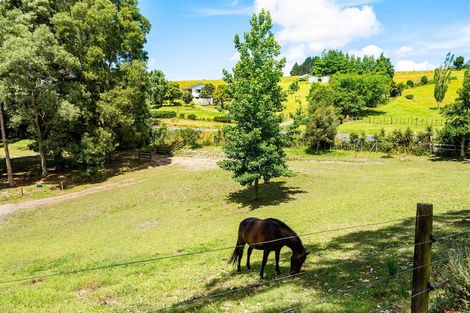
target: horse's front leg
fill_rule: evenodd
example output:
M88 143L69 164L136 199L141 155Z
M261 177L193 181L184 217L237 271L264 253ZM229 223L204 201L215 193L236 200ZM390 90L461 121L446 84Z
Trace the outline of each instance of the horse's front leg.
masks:
M280 249L276 250L275 251L275 256L276 268L276 272L279 276L281 273L279 266L280 254Z
M250 260L251 254L253 250L253 248L249 246L247 252L247 261L246 266L249 271L251 269Z
M263 279L264 277L264 272L265 266L267 262L268 257L270 252L269 250L264 250L263 255L262 264L260 274L260 278Z

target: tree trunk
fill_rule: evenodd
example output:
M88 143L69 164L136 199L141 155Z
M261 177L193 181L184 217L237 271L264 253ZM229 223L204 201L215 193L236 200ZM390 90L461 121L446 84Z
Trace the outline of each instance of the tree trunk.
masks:
M462 136L461 141L461 148L460 155L463 160L465 157L465 136Z
M44 177L48 174L46 162L46 157L44 152L42 134L40 125L38 107L37 109L35 94L33 91L31 95L32 106L33 110L37 136L38 143L38 147L40 158L42 172L42 176Z
M259 199L258 198L259 190L259 178L256 178L255 181L254 189L255 191L255 200Z
M1 102L0 104L0 125L5 155L5 159L7 172L8 182L10 186L14 186L13 173L10 155L9 152L8 142L5 123L4 118L3 104Z
M438 109L442 108L441 107L441 103L443 103L441 101L437 101Z

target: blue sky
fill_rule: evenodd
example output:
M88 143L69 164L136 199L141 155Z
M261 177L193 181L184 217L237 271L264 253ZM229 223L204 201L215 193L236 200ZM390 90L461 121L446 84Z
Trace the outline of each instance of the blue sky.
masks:
M383 51L393 62L397 70L412 70L431 69L440 64L449 50L470 59L470 1L458 0L222 0L215 1L202 0L140 0L139 5L143 14L151 21L152 27L146 48L149 54L149 69L162 69L167 77L172 80L195 79L216 79L222 77L222 68L231 69L237 60L233 43L233 35L249 30L249 16L262 8L268 9L272 13L275 33L282 46L282 53L287 59L286 73L295 61L302 61L305 57L320 54L323 49L339 49L359 55L368 54L376 55Z

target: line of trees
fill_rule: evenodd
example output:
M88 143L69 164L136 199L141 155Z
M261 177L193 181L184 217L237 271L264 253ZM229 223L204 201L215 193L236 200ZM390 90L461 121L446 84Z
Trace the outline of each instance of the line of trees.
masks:
M394 68L389 58L385 57L383 53L377 58L370 56L358 57L354 55L351 55L340 50L328 50L320 56L309 57L300 65L295 63L291 71L291 75L297 75L310 74L318 76L329 76L338 73L372 74L380 74L385 75L392 79L394 75Z
M0 2L0 96L2 136L6 155L9 180L12 185L12 168L8 153L8 132L22 126L34 139L33 148L39 153L43 177L48 173L47 158L52 157L55 166L63 166L65 157L72 156L73 162L83 168L85 173L90 174L101 168L115 150L137 147L149 140L149 110L146 102L149 79L146 68L147 55L143 48L151 25L139 11L136 0L81 0L49 1L5 0Z

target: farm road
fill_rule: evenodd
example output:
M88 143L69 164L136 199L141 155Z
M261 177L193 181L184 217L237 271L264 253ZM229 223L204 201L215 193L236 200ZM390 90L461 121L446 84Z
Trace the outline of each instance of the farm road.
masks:
M80 191L67 193L62 195L55 196L39 199L35 199L19 202L0 205L0 221L9 214L21 209L33 209L40 206L58 203L64 201L78 198L82 196L99 192L112 189L130 185L137 183L129 180L128 182L122 184L114 183L108 183L104 184L84 190Z

